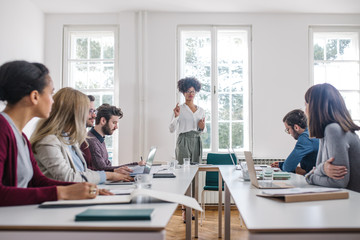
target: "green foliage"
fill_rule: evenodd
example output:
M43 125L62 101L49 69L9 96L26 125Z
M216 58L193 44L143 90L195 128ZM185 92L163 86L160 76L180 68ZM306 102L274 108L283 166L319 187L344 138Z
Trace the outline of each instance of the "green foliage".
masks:
M219 125L219 148L222 149L227 149L228 146L230 146L229 137L230 139L229 132L230 134L229 127L229 123L227 122L220 122ZM237 132L236 134L238 134Z
M230 95L228 94L219 94L218 101L219 104L218 107L219 120L229 120L230 118Z
M347 48L351 41L352 40L346 40L342 39L344 40L339 40L339 52L342 56L344 53L344 49Z
M88 39L86 38L79 38L77 39L76 40L76 58L79 59L86 59L87 57L87 53Z
M111 105L113 104L113 96L111 95L103 95L102 97L102 101L103 103L107 103Z
M243 127L243 123L237 122L232 124L232 146L234 149L239 148L243 148L244 146L244 137L243 139L244 134Z
M202 134L201 136L203 148L206 149L210 149L211 139L211 124L210 122L206 122L206 124L207 132Z
M185 45L187 48L185 59L185 63L196 63L197 61L196 53L196 49L198 45L198 42L196 38L187 38L185 44Z
M233 94L232 97L232 119L235 120L243 120L243 95L241 94Z
M112 46L105 46L103 50L104 59L110 59L114 58L114 47Z
M100 43L98 39L94 40L95 39L91 39L90 44L90 58L93 59L97 59L101 58L101 47Z
M333 39L329 39L326 45L326 60L333 60L337 58L337 40Z
M324 58L324 48L317 44L315 44L314 47L314 60L323 60Z

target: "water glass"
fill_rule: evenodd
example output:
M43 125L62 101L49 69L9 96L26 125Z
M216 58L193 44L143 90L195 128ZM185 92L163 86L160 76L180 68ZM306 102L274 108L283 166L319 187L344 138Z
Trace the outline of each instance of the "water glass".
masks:
M189 167L190 167L190 158L183 158L183 160L184 168Z
M264 168L263 171L263 179L266 180L273 180L273 169L270 167L266 167L268 168Z
M178 161L176 160L170 160L169 164L168 167L169 165L169 170L172 171L174 171L176 168Z
M135 187L141 189L139 188L146 189L150 189L152 184L152 174L137 174L134 179L135 183Z

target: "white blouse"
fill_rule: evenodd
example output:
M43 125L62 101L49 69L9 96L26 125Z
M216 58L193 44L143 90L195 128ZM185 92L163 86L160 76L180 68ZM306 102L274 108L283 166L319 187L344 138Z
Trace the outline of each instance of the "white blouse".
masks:
M205 112L202 108L197 106L197 110L193 113L191 109L184 103L180 105L179 104L180 109L180 113L178 117L175 117L175 114L173 114L169 129L172 134L176 129L177 131L177 136L182 133L193 131L198 131L198 123L201 119L205 118ZM206 126L203 131L204 132L206 132Z

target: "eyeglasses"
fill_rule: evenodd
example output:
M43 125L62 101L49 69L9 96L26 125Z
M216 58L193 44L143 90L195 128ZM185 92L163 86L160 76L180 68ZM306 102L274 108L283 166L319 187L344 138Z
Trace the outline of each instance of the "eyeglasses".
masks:
M93 109L90 109L89 112L89 114L95 114L96 115L97 114L97 110Z
M289 128L286 128L284 131L288 134L290 134Z
M197 93L194 91L186 91L187 94L190 94L195 95Z

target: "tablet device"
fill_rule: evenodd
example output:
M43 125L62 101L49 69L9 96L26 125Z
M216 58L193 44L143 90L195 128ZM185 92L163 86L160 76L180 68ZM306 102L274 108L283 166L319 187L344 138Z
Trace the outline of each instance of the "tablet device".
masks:
M177 176L173 174L175 173L154 173L153 176L153 178L174 178Z

